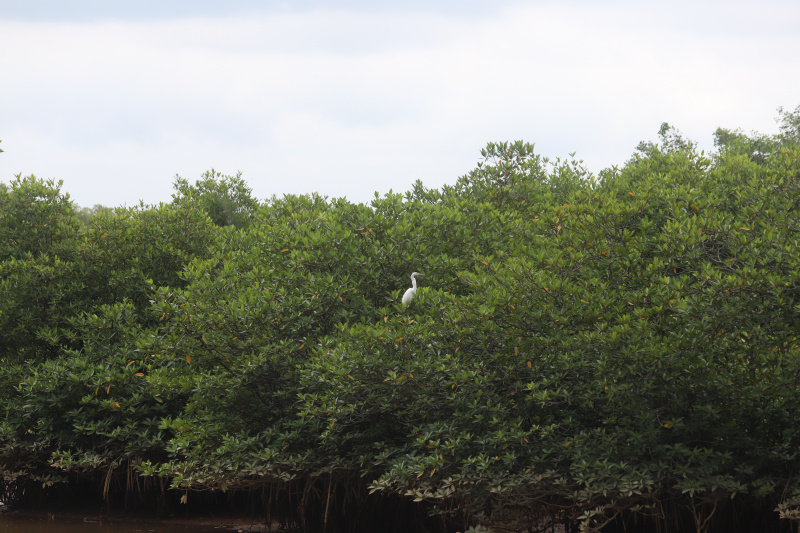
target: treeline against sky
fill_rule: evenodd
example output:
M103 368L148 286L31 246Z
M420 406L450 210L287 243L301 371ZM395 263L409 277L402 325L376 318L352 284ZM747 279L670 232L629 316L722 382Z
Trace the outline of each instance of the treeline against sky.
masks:
M574 160L547 160L523 142L488 144L476 169L439 191L418 183L407 193L377 197L368 205L310 195L256 200L242 177L209 172L193 184L178 177L171 204L81 212L54 181L18 176L0 190L0 498L22 506L54 500L63 486L79 486L109 510L168 511L213 495L246 496L248 510L313 530L358 531L446 527L504 523L535 530L557 522L588 531L737 531L792 528L800 519L800 109L781 112L781 133L769 136L718 129L716 152L704 155L675 129L663 124L658 143L641 143L629 161L593 176ZM399 300L413 270L424 274L412 303L404 308ZM393 508L388 501L406 517L386 522Z

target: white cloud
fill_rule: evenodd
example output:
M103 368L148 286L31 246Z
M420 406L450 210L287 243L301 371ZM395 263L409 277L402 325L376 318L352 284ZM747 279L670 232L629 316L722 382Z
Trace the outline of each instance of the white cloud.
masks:
M348 12L289 12L233 17L127 22L0 22L0 48L17 52L0 56L0 135L6 152L0 156L0 180L19 172L64 179L66 188L81 205L169 201L174 173L193 179L212 166L228 174L241 169L257 195L314 192L368 202L374 191L405 191L418 178L430 187L450 183L474 166L481 148L487 141L525 139L546 156L564 156L574 151L594 169L624 162L640 139L653 139L661 121L667 120L708 148L716 126L772 130L776 106L795 107L800 83L799 38L790 20L800 13L793 5L774 3L755 11L748 5L711 8L681 3L658 7L647 4L540 3L473 17L447 17L446 13Z

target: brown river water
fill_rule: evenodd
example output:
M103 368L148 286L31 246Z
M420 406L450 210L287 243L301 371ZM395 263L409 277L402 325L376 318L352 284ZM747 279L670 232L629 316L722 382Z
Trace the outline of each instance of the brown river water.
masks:
M33 517L6 515L0 517L0 533L224 533L240 531L263 531L264 527L252 526L245 526L198 524L185 524L138 521L116 521L99 523L95 522L86 522L80 517L73 517L61 518L57 515L52 520L45 517Z

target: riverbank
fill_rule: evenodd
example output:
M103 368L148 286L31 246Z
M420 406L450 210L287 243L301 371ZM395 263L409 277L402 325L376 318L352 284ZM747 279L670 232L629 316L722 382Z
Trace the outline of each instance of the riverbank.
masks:
M275 533L288 532L277 523L267 524L252 518L231 516L219 517L214 516L182 517L175 516L164 518L131 514L120 514L100 515L88 511L84 512L77 510L19 510L3 512L0 521L5 527L0 527L0 531L14 531L18 529L6 527L13 523L19 525L19 532L42 530L65 531L75 531L91 527L93 531L102 526L102 531L127 532L155 531L157 533L173 533L190 531L194 533L226 532L257 533L270 531Z

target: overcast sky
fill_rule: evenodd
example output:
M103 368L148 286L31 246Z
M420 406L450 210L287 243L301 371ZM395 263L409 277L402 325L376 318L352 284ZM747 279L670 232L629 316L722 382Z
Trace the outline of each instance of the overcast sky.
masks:
M474 167L486 142L521 139L535 144L538 154L563 158L573 151L593 172L626 161L640 140L656 140L659 125L666 120L709 151L717 126L774 134L777 106L793 109L800 104L800 1L527 1L265 1L113 1L0 0L0 149L0 181L9 182L17 173L64 180L63 188L80 206L170 202L175 174L193 181L211 167L227 175L241 171L257 197L313 192L367 203L375 192L405 192L417 178L430 188L453 182Z

